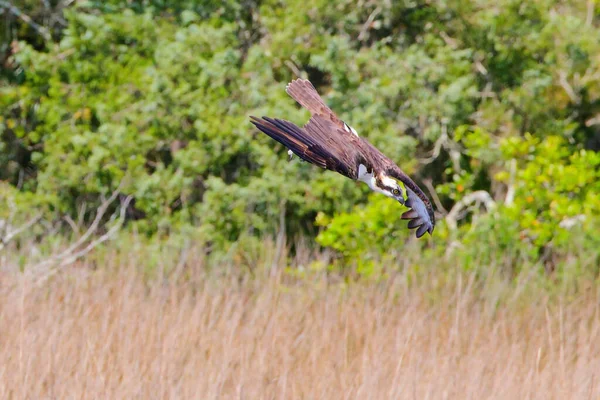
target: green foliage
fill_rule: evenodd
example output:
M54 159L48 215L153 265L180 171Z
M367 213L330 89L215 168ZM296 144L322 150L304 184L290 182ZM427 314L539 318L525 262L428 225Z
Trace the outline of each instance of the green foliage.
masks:
M54 41L43 41L25 24L1 72L6 78L0 85L0 178L28 198L21 209L42 207L48 219L77 215L85 203L89 222L103 197L117 189L136 198L135 207L145 216L129 224L143 233L167 235L196 228L215 249L226 249L236 240L276 234L283 214L288 236L318 235L318 242L342 254L341 264L356 263L367 275L381 259L400 256L403 246L420 246L424 252L443 253L443 247L460 248L465 268L498 254L512 273L514 260L535 259L550 247L558 251L589 235L599 216L600 84L600 32L596 17L583 2L533 1L360 2L300 1L110 1L77 2L64 12L65 29L52 28ZM284 92L285 83L299 74L312 80L330 106L420 183L425 176L434 182L442 214L477 192L488 192L495 206L489 210L473 202L458 213L456 228L441 217L432 240L411 240L397 204L342 177L297 161L288 163L283 148L251 127L247 115L271 115L302 123L307 117ZM26 11L36 6L28 1Z
M563 138L551 135L542 141L529 135L524 138L512 138L503 143L502 149L506 156L521 160L518 165L514 179L515 193L514 203L506 205L504 212L519 224L524 233L539 247L551 241L559 244L569 241L569 232L567 227L571 227L570 219L575 225L579 216L583 218L592 218L600 214L600 153L583 150L572 153ZM500 172L500 178L508 176Z
M445 11L460 16L429 27L432 35L423 34L417 44L410 45L398 58L416 57L397 64L411 67L402 69L411 77L399 77L394 81L398 86L424 75L423 80L406 92L416 104L405 103L400 114L404 117L421 117L419 127L414 129L421 144L436 141L441 153L424 171L433 175L443 205L449 209L472 193L483 190L490 193L497 206L485 216L476 204L466 209L457 231L450 231L442 220L435 232L437 242L447 240L452 247L459 240L463 267L469 268L469 260L504 259L509 270L525 258L534 260L549 249L567 248L592 231L598 217L599 171L598 165L599 133L595 119L600 93L594 74L600 73L600 63L590 55L598 52L599 29L583 20L590 17L576 5L562 5L561 12L548 12L548 7L558 7L554 1L521 2L504 1L499 4L483 2L473 7L461 2L452 3ZM363 209L342 214L325 223L326 229L319 237L321 243L335 248L352 259L362 254L384 254L394 246L387 229L368 230L363 218L373 218L377 221L394 221L403 210L380 207L377 202ZM383 67L378 77L394 73ZM361 232L369 232L365 240L356 241Z

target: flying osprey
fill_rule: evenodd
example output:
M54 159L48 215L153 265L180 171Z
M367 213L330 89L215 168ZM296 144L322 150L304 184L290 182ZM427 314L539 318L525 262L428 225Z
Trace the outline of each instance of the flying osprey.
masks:
M360 137L354 129L341 120L336 115L324 102L309 80L297 79L287 85L286 92L311 113L312 117L302 129L289 121L265 117L259 118L251 116L251 122L260 130L288 148L290 156L295 154L302 159L325 169L335 171L353 180L364 182L374 191L385 195L412 209L402 214L401 218L409 220L408 229L416 229L416 235L419 239L426 232L433 233L435 221L432 205L421 189L393 162L365 139ZM406 200L401 188L396 180L402 181L406 189Z

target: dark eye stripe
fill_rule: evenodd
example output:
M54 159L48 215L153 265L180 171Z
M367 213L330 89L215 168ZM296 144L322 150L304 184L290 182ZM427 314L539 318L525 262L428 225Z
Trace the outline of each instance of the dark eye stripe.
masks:
M385 186L382 189L386 190L396 195L401 193L400 192L399 189L391 187Z
M383 190L386 190L394 194L395 195L397 195L401 194L401 192L399 188L395 187L385 186L381 180L377 179L375 184ZM398 190L397 194L394 192Z

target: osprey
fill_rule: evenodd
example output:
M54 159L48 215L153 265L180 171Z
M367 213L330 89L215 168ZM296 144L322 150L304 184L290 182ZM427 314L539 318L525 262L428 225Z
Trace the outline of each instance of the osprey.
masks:
M366 183L371 190L396 200L410 209L401 215L401 219L408 219L408 229L416 229L417 239L427 232L432 233L436 224L432 204L423 192L399 167L365 139L358 136L355 130L339 118L324 102L309 80L297 79L287 85L286 92L302 106L311 112L311 117L308 123L301 128L286 120L265 117L259 118L251 116L251 121L258 129L288 148L290 157L295 154L303 160L325 169L335 171L353 180ZM406 191L406 197L401 187L397 181L403 182Z

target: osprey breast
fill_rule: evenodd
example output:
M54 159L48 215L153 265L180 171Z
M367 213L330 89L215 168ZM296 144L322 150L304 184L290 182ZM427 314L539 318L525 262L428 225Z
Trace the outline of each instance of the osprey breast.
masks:
M368 172L366 165L360 164L358 170L358 175L357 180L361 181L368 184L372 180L374 176L372 172Z

